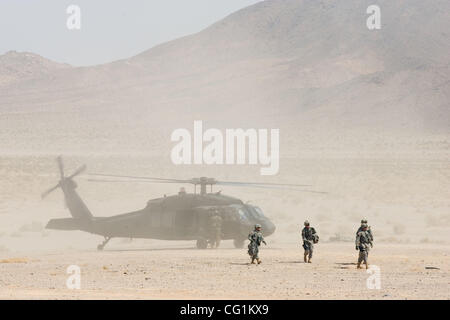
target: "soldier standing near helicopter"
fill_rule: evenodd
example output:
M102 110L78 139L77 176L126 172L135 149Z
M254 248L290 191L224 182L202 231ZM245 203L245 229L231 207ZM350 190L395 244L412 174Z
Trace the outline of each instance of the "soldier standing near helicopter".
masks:
M218 248L220 245L222 234L222 219L217 210L216 210L210 218L209 225L209 240L211 248Z
M304 262L311 263L314 247L314 243L318 243L318 236L314 228L310 227L310 223L306 220L304 223L304 227L302 231L302 236L304 252Z
M259 258L259 247L263 242L266 246L267 245L261 232L261 225L257 224L255 226L254 232L253 230L249 235L248 238L250 242L248 246L248 254L250 255L251 259L251 264L254 264L256 259L258 265L262 262Z
M359 250L359 254L357 268L359 269L361 268L361 264L363 261L366 266L366 270L367 269L369 268L368 261L369 248L373 247L371 236L368 231L368 227L366 223L365 223L361 226L362 230L357 233L356 240L355 242L356 250Z

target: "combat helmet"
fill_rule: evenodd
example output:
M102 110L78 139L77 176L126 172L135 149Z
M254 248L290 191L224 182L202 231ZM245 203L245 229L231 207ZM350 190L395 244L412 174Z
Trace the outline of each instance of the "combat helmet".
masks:
M256 229L254 230L259 229L261 228L261 225L260 224L256 224L254 228Z
M309 226L310 224L308 220L305 220L304 224L305 226Z
M361 221L361 224L367 224L368 222L369 221L365 218L364 217Z

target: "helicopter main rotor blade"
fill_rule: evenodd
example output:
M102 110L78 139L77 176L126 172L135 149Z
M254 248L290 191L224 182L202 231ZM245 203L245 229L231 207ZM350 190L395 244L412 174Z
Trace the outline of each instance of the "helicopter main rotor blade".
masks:
M91 173L90 175L97 176L109 177L118 178L123 178L136 179L149 180L168 181L173 182L184 183L201 184L201 181L193 179L187 180L179 179L165 178L153 177L135 176L119 175L115 175L95 173ZM224 185L251 185L276 186L299 187L309 187L312 185L298 184L291 184L275 183L253 182L249 182L227 181L221 181L213 180L211 184ZM205 184L210 184L209 181Z
M87 166L85 165L83 165L77 169L73 174L68 177L68 179L70 179L82 173L86 170Z
M316 191L312 190L305 190L299 189L287 188L280 186L273 186L253 185L249 185L241 184L237 185L235 184L227 185L227 186L244 187L257 188L268 189L289 190L289 191L304 192L323 194L327 194L327 192ZM89 182L112 183L132 183L136 182L141 183L178 183L180 182L166 181L161 181L139 180L117 180L97 179L88 179Z
M166 181L159 181L141 180L117 180L99 179L88 179L89 182L103 182L122 183L129 183L133 182L142 183L178 183L180 182Z
M328 192L326 192L311 190L298 189L291 187L286 187L285 185L275 186L255 185L249 184L251 185L241 184L224 184L225 186L244 187L252 188L273 189L283 190L287 191L304 192L322 194L328 194Z
M250 186L270 186L289 187L311 187L311 185L293 184L274 183L254 182L244 182L224 181L217 181L216 184L219 185L226 185L245 186L243 185Z
M189 180L173 179L167 178L149 177L135 176L119 175L115 175L96 173L91 173L88 175L97 176L107 177L120 178L138 179L147 180L153 180L169 182L184 183L190 183L193 181Z
M110 174L94 173L90 173L91 176L107 177L112 178L124 178L129 180L111 180L91 179L88 181L97 182L138 182L161 183L188 183L196 185L221 185L226 186L249 187L257 188L276 189L280 189L289 190L322 194L326 194L327 192L308 190L294 189L300 187L311 187L311 185L297 184L272 183L268 182L267 183L261 182L250 182L228 181L218 181L214 179L207 179L206 177L204 181L203 178L196 178L187 180L166 178L142 176L114 175Z

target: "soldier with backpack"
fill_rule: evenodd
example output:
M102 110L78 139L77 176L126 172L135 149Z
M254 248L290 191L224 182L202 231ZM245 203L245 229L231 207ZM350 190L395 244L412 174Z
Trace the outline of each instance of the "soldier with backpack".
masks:
M304 252L304 262L307 263L312 263L311 259L312 259L314 247L314 243L318 243L319 239L319 237L316 231L312 226L311 228L309 221L305 221L304 223L304 227L302 231L302 236Z

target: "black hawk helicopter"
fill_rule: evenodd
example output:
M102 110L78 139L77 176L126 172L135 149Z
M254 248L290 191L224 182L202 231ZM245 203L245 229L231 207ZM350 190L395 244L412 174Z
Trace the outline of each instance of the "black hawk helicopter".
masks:
M219 215L222 219L222 240L232 239L236 248L242 248L249 232L255 224L261 224L265 237L274 234L275 226L263 213L259 207L244 203L239 199L221 194L221 192L212 192L213 185L267 188L302 187L306 185L268 183L220 181L204 177L187 180L100 174L90 174L94 176L109 177L109 180L91 179L89 181L102 182L127 182L127 180L110 180L110 178L133 179L128 181L136 182L194 184L194 193L186 193L183 187L177 195L166 196L148 201L146 207L140 210L108 217L95 217L75 190L77 186L73 178L86 170L85 164L79 168L70 176L65 177L62 157L57 158L60 176L58 184L43 193L42 198L58 188L62 189L67 207L73 218L51 219L45 228L59 230L79 230L103 236L105 240L96 248L101 251L111 238L140 238L166 240L195 240L198 249L206 249L208 244L205 234L208 219L214 215ZM305 190L299 190L308 192L321 193L325 192ZM211 192L207 194L207 186L211 186ZM200 186L200 193L197 193L197 186Z

